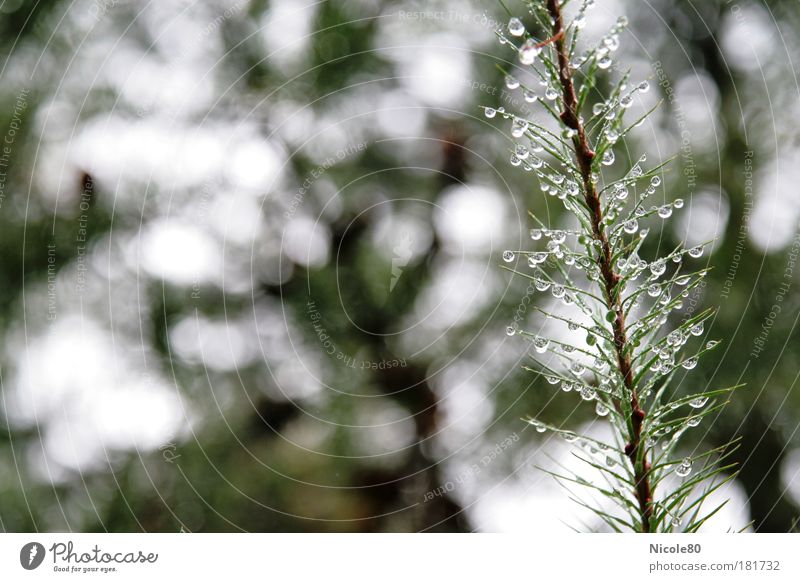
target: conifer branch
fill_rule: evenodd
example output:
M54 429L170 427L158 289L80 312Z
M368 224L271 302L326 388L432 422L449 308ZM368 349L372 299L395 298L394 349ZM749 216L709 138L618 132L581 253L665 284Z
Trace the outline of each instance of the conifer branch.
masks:
M639 507L642 531L649 532L652 500L649 478L649 465L642 443L642 427L646 414L639 402L636 389L633 385L632 371L625 325L625 314L621 306L620 295L616 291L620 278L613 265L611 247L604 231L602 205L592 174L592 164L595 156L577 110L578 102L572 78L572 70L564 37L564 24L558 0L548 0L547 8L553 22L553 30L560 74L559 78L563 94L563 110L560 116L565 125L576 132L572 140L581 175L585 201L590 210L593 236L600 244L601 252L600 263L607 309L616 314L613 323L613 331L618 367L630 397L630 407L629 420L630 432L625 452L634 470L636 485L636 496Z

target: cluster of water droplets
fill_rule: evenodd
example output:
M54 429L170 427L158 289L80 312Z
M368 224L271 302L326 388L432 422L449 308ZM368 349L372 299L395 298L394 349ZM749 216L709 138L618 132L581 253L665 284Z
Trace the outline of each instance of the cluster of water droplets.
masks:
M549 102L554 102L559 98L560 90L558 75L554 73L551 66L555 60L552 54L545 58L544 63L539 63L539 58L543 51L553 46L547 39L538 39L531 35L519 17L513 15L505 26L500 26L495 32L501 44L511 47L516 51L519 63L532 73L533 78L537 79L542 88L541 98ZM523 99L527 103L533 103L539 100L541 96L532 87L524 85L520 80L510 73L505 79L505 86L509 91L521 90ZM528 129L527 123L514 120L511 131L512 137L517 138L522 137ZM522 159L515 151L510 158L512 165L517 166L521 165L528 171L536 169L536 164L524 164ZM501 109L486 108L485 113L487 117L493 118ZM581 15L592 4L587 4L581 7Z
M616 143L621 136L619 130L617 129L618 123L624 113L624 110L629 109L633 104L636 93L646 93L650 90L650 85L648 81L642 81L629 90L628 85L624 82L619 85L621 96L595 103L592 108L592 113L594 117L603 120L602 131L607 142L612 145ZM641 122L637 122L633 127L637 127Z
M604 202L604 220L613 254L618 256L614 264L616 270L626 283L622 302L632 308L648 303L648 318L628 322L629 332L638 332L659 327L667 323L670 313L682 309L692 287L707 273L705 269L691 275L680 274L685 256L695 259L700 258L705 250L703 245L680 249L669 254L647 261L638 254L651 229L642 225L652 217L667 219L671 217L674 209L680 209L685 205L681 199L647 209L644 203L647 198L655 193L663 181L658 174L650 175L641 168L647 159L644 155L639 158L626 175L609 185L603 192ZM652 371L663 375L673 370L675 363L665 349L662 359L653 366ZM690 357L679 363L689 371L697 366L697 357ZM637 193L637 186L646 179L646 187ZM626 206L632 203L632 209L626 211ZM648 297L655 301L651 302L646 301ZM637 285L629 284L640 280Z
M613 59L612 54L618 50L620 45L620 35L628 25L628 19L624 16L620 16L614 25L593 49L586 50L578 57L573 60L572 65L576 69L581 67L588 63L596 62L598 68L604 70L609 69L613 64Z
M702 321L689 326L683 326L670 332L662 341L651 346L649 351L658 358L650 365L650 371L663 375L670 373L675 369L678 355L691 337L701 336L704 332L704 326ZM692 370L698 365L699 355L693 355L683 359L679 364L683 369ZM648 289L652 289L653 284Z
M596 280L599 276L599 269L589 253L584 249L579 248L581 243L588 248L594 248L593 241L582 232L573 230L551 229L542 227L530 229L530 239L544 244L544 249L520 253L527 258L527 265L535 271L532 278L535 289L540 292L547 292L567 305L572 305L579 300L579 291L566 284L559 283L553 280L546 274L545 267L555 266L559 269L573 269L577 272L583 272L588 280ZM510 263L516 258L516 252L508 250L503 253L503 259ZM574 246L573 241L577 238L579 244Z
M658 174L651 177L646 187L640 190L637 196L631 196L631 191L636 192L644 174L642 165L647 159L646 155L642 155L624 177L611 183L603 192L604 202L603 220L605 225L611 228L611 234L612 242L618 241L622 231L627 234L633 234L639 231L640 226L639 221L650 215L643 206L644 200L653 194L662 182ZM606 150L601 161L606 158L612 150ZM645 237L648 231L644 231L640 236ZM625 211L630 204L632 209Z
M615 467L618 463L617 459L619 452L611 449L607 444L593 439L584 438L575 440L576 445L583 449L591 455L600 458L605 465L609 467ZM575 479L583 484L588 485L587 481L579 476ZM622 496L626 495L620 488L617 493Z
M510 45L516 49L519 62L523 65L533 65L542 51L544 41L535 38L529 34L520 17L512 16L505 27L499 27L496 31L499 41L503 45ZM595 6L595 0L584 0L581 6L572 21L571 26L578 30L584 28L586 21L586 12ZM616 46L613 50L618 46L618 26L610 35L616 36ZM611 40L608 45L614 46L615 42ZM519 39L520 45L516 43L514 39Z
M538 170L535 166L531 169L537 170L536 174L540 181L540 187L543 193L557 198L561 200L565 200L569 197L577 197L581 192L581 188L576 177L570 175L568 176L560 172L548 173Z

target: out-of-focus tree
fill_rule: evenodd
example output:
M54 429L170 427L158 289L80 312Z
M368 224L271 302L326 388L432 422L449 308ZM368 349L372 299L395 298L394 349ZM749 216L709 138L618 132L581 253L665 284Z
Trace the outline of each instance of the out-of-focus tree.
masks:
M3 334L0 451L0 528L10 531L65 530L443 531L560 528L573 509L531 466L558 449L519 421L529 414L590 424L593 418L520 369L527 355L502 330L517 315L527 321L538 298L497 268L503 248L523 248L531 212L559 221L561 210L541 194L536 181L507 167L509 139L483 119L478 105L527 107L504 88L493 28L506 22L500 7L463 0L427 2L243 0L151 2L81 0L74 2L5 2L1 8L0 131L7 141L0 194L0 310ZM797 291L790 265L800 214L792 189L798 151L797 19L793 2L659 2L598 2L597 36L623 11L631 19L630 61L637 76L651 79L650 104L665 99L639 144L653 160L679 156L666 191L687 201L686 220L658 246L717 235L708 283L692 304L721 306L708 333L728 338L726 349L694 372L695 381L715 386L747 381L726 413L694 430L698 444L713 444L742 435L741 472L731 491L734 507L713 524L786 532L798 513L796 358Z

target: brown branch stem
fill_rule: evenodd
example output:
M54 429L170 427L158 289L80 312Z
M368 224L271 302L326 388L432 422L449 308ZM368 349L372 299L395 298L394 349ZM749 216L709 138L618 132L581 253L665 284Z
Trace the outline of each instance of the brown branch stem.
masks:
M630 430L625 450L633 468L635 481L635 494L639 507L642 533L649 533L652 514L652 492L649 475L650 468L642 440L642 427L646 414L640 404L633 382L633 375L630 355L627 350L626 322L617 288L620 278L612 262L612 249L604 230L601 200L592 176L592 166L595 154L591 147L578 111L578 101L574 85L559 0L547 0L547 9L553 21L552 37L557 54L559 78L564 104L560 118L566 126L574 131L573 144L581 176L585 201L590 211L593 236L600 244L600 263L603 289L608 309L616 314L612 324L614 341L618 367L630 397L631 416L629 420Z

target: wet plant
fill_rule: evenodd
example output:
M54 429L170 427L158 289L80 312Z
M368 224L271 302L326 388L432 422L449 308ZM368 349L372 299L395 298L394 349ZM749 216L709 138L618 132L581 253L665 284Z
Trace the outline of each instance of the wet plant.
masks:
M574 445L573 452L598 479L564 468L551 472L582 506L592 510L612 531L648 532L696 531L726 503L709 504L710 496L734 477L734 465L727 461L736 443L698 452L685 449L681 437L708 416L718 413L736 386L686 394L675 379L696 367L700 357L717 347L717 341L706 338L705 326L715 310L683 315L684 302L704 281L708 269L691 267L703 256L707 244L676 247L657 256L646 257L646 239L684 205L681 199L666 200L663 177L668 162L648 166L646 155L627 161L619 154L628 134L643 123L652 110L631 121L625 118L633 103L651 88L646 80L635 82L614 61L628 20L622 16L600 41L585 47L580 35L595 1L528 0L524 12L496 31L501 44L511 52L516 65L505 74L506 88L520 92L524 101L539 108L535 113L522 116L502 108L484 107L486 117L508 125L513 142L509 163L534 177L543 194L563 204L576 227L568 229L548 227L533 216L532 250L508 250L503 253L504 268L532 281L537 291L550 296L547 308L535 308L546 321L565 327L566 342L530 332L512 324L506 331L529 342L533 364L526 368L542 377L542 385L590 405L600 421L611 423L613 438L608 442L533 418L527 419L539 433L551 431Z

